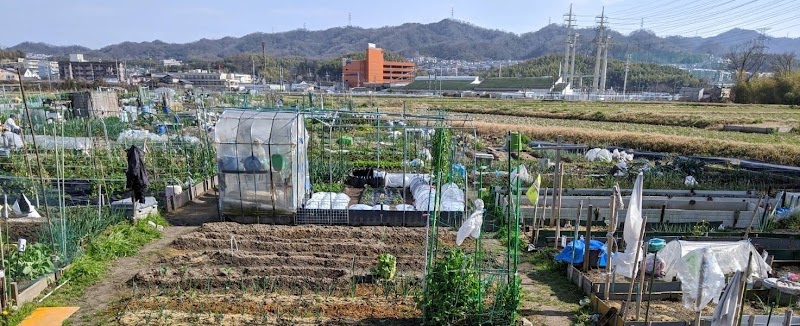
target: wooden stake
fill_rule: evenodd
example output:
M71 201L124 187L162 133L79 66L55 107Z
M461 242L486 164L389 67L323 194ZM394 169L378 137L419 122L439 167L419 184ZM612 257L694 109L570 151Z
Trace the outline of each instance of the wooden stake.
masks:
M617 211L616 198L616 187L612 191L610 206L610 211L609 215L610 225L608 225L607 240L606 244L607 252L607 274L605 280L605 289L604 300L608 300L609 298L610 289L613 265L612 262L612 255L615 249L614 231L616 230L616 215Z
M562 136L558 135L557 138L557 146L555 159L553 189L552 200L554 205L557 201L557 193L556 189L559 185L560 176L561 160L560 149L562 141ZM551 209L551 217L549 221L549 225L553 227L554 220L556 216L556 209L555 204Z
M749 239L749 234L751 230L753 224L757 216L758 208L760 207L761 203L765 196L761 196L760 195L759 200L754 209L752 217L744 235L744 239ZM731 226L735 228L735 225Z
M790 326L792 325L791 320L793 316L793 312L791 309L787 309L785 313L784 320L782 325L785 326Z
M633 267L637 266L640 253L642 246L643 240L645 233L645 228L647 221L647 217L645 216L642 221L642 225L640 229L640 234L636 244L632 244L637 247L636 248L634 259L634 263ZM627 313L627 307L631 299L633 291L633 286L635 282L635 272L636 268L632 268L631 273L629 277L630 281L630 285L628 291L627 297L625 302L625 306L622 307L621 314L623 321L626 313ZM630 244L626 244L626 246Z
M562 196L563 182L563 178L559 176L558 194L557 196L558 201L553 203L556 208L556 232L555 234L557 239L560 238L561 228L561 214L560 216L561 210ZM563 166L562 165L560 169L560 176L563 172Z
M585 243L584 254L583 271L584 273L588 272L590 266L589 261L590 254L589 251L591 236L592 218L593 206L589 204L586 218L585 235ZM579 211L583 208L579 207Z
M642 243L643 249L643 255L639 270L639 283L637 293L637 304L636 309L635 320L639 320L641 304L642 304L642 300L644 287L646 283L645 278L646 265L647 245L646 243Z
M574 245L578 239L579 227L579 223L581 219L581 215L582 211L583 201L580 201L579 204L577 214L575 221L574 231L573 238L573 247L572 256L573 254L572 260L574 263L574 257L575 253L574 249ZM585 253L589 252L588 251L588 247L584 247L584 264L586 264L586 258L587 260ZM572 273L571 273L573 269L571 267L569 270L568 268L570 278L571 280Z

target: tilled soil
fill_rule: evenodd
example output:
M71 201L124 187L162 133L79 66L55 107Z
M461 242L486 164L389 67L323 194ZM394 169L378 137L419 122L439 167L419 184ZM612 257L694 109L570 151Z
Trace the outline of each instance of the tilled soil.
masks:
M125 325L151 324L164 325L225 324L379 324L392 325L419 324L420 312L414 301L414 294L419 291L425 264L425 247L427 235L425 228L320 226L243 225L235 223L206 223L194 232L182 235L173 241L167 251L171 253L139 272L127 283L130 290L129 299L121 301L114 322ZM370 270L377 262L377 256L388 252L397 258L397 277L392 281L376 280ZM438 241L445 246L454 244L455 232L441 228Z

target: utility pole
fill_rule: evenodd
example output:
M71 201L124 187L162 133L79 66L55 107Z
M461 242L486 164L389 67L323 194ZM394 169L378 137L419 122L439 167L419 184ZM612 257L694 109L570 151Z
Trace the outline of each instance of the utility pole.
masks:
M574 88L575 70L575 60L576 54L577 42L579 35L578 33L574 33L573 38L572 46L571 61L569 71L569 79L568 83L570 83L572 88Z
M599 23L598 34L596 40L596 51L594 71L593 79L592 92L597 92L599 88L599 82L601 59L601 55L603 44L605 40L604 33L605 23L604 6L598 19L599 19Z
M265 74L267 70L267 59L265 47L265 42L262 41L261 43L262 47L262 56L264 64L263 67L263 71L261 75L262 79L262 84L266 84L266 78Z
M498 78L502 77L502 63L500 63L499 66L498 74Z
M603 55L603 61L601 77L600 82L600 91L605 93L606 89L606 82L608 62L608 50L611 44L610 45L611 36L607 36L604 43L603 50L604 54Z
M565 15L565 20L567 27L566 39L565 44L565 50L564 61L562 66L563 68L561 73L562 81L566 81L568 79L569 71L568 67L570 63L570 50L572 39L571 35L572 31L573 22L575 22L572 10L572 4L570 4L570 8L569 13Z
M626 60L624 73L623 92L623 97L626 95L627 83L628 74L630 69L630 61L631 55L629 54L626 55Z

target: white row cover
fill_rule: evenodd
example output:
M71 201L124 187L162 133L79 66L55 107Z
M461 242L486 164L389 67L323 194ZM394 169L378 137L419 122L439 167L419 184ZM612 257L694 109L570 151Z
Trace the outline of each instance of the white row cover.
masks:
M771 269L752 244L746 240L731 242L709 241L710 242L696 241L673 240L666 245L658 254L658 258L665 262L665 276L669 279L677 275L675 268L678 261L692 251L697 249L708 248L718 263L723 274L729 274L738 271L744 271L747 265L750 253L754 254L751 266L751 274L747 277L766 278Z
M306 203L305 208L310 209L347 209L350 199L350 197L344 193L323 192L319 192L313 194L310 199Z

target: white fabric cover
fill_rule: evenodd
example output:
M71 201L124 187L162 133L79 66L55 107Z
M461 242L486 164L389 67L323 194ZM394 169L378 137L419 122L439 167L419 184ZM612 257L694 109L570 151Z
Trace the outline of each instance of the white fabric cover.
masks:
M385 183L386 187L393 188L399 188L410 185L410 174L396 173L387 173L385 179Z
M405 204L399 204L395 206L395 210L398 211L414 211L415 209L413 205Z
M354 204L349 207L350 210L372 210L372 206L363 204Z
M456 184L451 182L446 184L442 186L442 191L441 195L440 210L443 211L464 211L465 205L464 193Z
M642 215L642 202L643 174L639 173L635 182L628 207L626 218L624 224L623 236L626 246L625 251L616 254L613 260L613 264L617 273L626 277L633 278L636 274L639 260L636 260L636 248L643 245L639 241L639 237L643 220ZM645 254L644 250L640 250L638 259L642 259Z
M528 184L533 182L533 177L529 173L527 169L524 165L519 165L518 167L511 171L510 176L510 180L512 187L517 187L517 182L518 180L521 187L524 184Z
M748 277L766 278L771 269L750 242L746 240L732 242L712 241L705 242L699 241L672 240L658 254L658 258L664 260L666 265L665 270L665 276L669 279L676 275L675 269L677 262L691 251L702 248L708 248L714 256L724 274L728 274L745 270L747 266L747 261L750 253L753 252L753 261L751 265L752 274Z
M323 192L313 193L310 199L306 203L306 209L347 209L350 199L346 194L342 193Z

